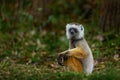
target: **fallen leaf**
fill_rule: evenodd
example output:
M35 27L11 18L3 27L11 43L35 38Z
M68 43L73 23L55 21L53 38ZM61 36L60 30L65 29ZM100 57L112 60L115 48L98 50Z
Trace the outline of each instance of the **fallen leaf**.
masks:
M100 41L103 41L104 39L105 38L101 35L98 35L93 38L96 39Z
M119 61L120 57L119 59L119 54L115 54L114 56L114 60L117 61Z

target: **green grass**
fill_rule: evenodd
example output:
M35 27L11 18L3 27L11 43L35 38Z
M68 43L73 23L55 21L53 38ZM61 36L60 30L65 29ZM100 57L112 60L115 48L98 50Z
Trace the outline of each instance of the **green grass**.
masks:
M119 37L115 36L116 38L110 40L106 39L107 38L109 38L108 35L105 35L105 40L104 42L99 42L101 41L94 39L92 42L92 37L87 37L87 39L92 49L94 55L94 59L98 62L97 63L95 66L94 71L92 75L87 76L84 74L82 74L71 72L66 71L64 68L58 65L56 60L57 56L57 52L58 53L67 49L68 47L68 42L65 36L64 35L60 37L52 33L47 33L44 35L42 35L39 31L38 33L35 27L34 29L26 31L27 30L14 31L14 33L12 33L12 35L7 32L5 33L1 32L0 35L0 44L1 42L0 48L1 46L0 53L0 78L2 80L22 80L20 79L29 80L50 80L48 79L57 80L85 80L119 80L120 68L119 70L120 61L114 59L114 56L119 53L118 49L117 48L120 44L116 41L120 41ZM112 41L115 44L113 45L112 46ZM88 35L87 33L86 37ZM95 44L94 45L94 46L91 45Z
M88 75L73 72L61 71L58 69L58 71L56 67L56 70L44 65L38 66L33 65L21 64L14 64L11 62L6 60L6 61L1 62L0 65L1 63L0 79L3 80L22 80L20 79L29 80L50 80L48 79L57 80L81 80L79 79L84 80L84 79L87 80L119 80L120 76L119 77L120 70L115 68L116 67L111 67L109 66L106 68L99 71L97 71L93 72L93 74L86 76Z
M67 49L68 49L68 41L65 36L65 32L63 35L59 35L55 33L51 32L48 33L40 32L37 31L37 28L29 29L31 28L21 29L23 28L18 29L20 28L12 30L13 31L11 34L8 32L0 32L0 54L0 79L3 80L22 80L20 79L29 80L50 80L48 79L57 80L85 80L119 80L120 68L119 70L120 61L114 59L114 56L119 53L119 48L120 42L119 44L120 39L118 35L112 35L115 33L105 34L101 33L104 37L104 41L102 41L102 42L96 39L93 39L92 36L96 36L98 33L97 32L90 35L89 37L88 34L90 33L86 32L86 37L88 42L92 49L95 61L97 61L97 63L95 66L94 71L92 75L87 76L84 74L82 74L71 72L66 71L64 68L58 65L56 60L57 56L57 52L58 53ZM112 39L108 36L113 36L114 38Z

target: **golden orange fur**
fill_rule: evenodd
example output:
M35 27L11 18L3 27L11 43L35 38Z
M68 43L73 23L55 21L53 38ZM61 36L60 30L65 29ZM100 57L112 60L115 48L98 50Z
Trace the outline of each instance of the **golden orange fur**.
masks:
M83 71L83 67L80 61L74 57L72 56L70 56L68 60L64 62L64 65L69 68L70 71L82 72Z
M67 57L68 55L68 59L63 62L63 63L70 71L81 72L83 71L83 66L81 62L80 63L80 59L82 59L86 57L87 56L85 51L80 47L75 47L77 48L70 49L69 51L65 51L59 54L59 55L62 54L66 54L66 52L68 52Z

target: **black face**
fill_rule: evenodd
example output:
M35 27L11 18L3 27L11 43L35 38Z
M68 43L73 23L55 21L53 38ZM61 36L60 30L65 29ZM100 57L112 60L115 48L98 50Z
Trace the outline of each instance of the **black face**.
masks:
M70 28L69 31L70 34L73 35L74 35L78 32L77 29L73 28Z

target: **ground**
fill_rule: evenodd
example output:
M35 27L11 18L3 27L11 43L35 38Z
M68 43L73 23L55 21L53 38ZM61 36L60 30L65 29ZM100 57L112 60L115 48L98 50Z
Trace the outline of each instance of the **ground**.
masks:
M120 42L120 38L118 34L114 34L114 32L99 32L95 30L92 30L91 27L95 27L90 25L85 25L85 37L87 40L92 50L94 56L95 64L94 70L92 74L87 76L85 74L66 71L63 66L59 66L56 61L57 55L58 53L67 49L68 49L68 41L66 38L65 34L65 30L64 28L60 30L59 31L60 34L56 33L58 32L43 30L39 30L39 28L33 27L18 27L10 30L6 29L0 32L0 79L3 80L22 80L20 79L29 80L50 80L48 79L57 80L84 80L82 79L89 80L119 80L120 78L119 73L120 75Z

